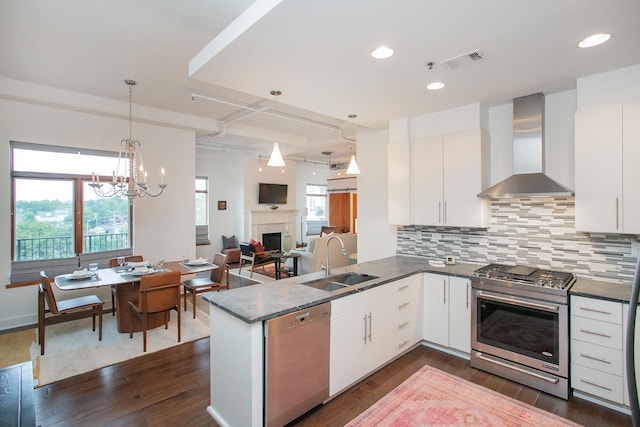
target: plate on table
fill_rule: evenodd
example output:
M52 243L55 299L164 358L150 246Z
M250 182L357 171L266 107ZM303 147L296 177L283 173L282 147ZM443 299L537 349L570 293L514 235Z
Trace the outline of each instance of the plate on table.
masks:
M186 261L184 264L186 265L193 266L199 266L204 265L208 263L209 262L205 259L200 258L200 259Z
M72 273L67 275L67 279L76 280L85 279L91 277L91 272L85 269L83 270L75 271Z
M136 276L141 276L155 273L157 270L145 267L137 267L132 271L127 274L130 274Z

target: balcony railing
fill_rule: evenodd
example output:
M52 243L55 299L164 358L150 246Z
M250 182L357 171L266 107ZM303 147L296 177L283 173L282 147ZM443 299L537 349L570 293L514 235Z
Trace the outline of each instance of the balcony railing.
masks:
M48 259L66 258L75 256L75 253L72 236L61 236L59 237L43 237L16 239L15 252L14 261L24 261ZM127 248L130 246L128 233L114 233L112 234L96 234L83 236L83 253L91 253L107 251Z

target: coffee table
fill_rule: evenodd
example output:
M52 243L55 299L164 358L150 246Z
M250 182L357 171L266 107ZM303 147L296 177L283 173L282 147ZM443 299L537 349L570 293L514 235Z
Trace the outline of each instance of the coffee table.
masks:
M281 263L287 259L293 259L293 267L292 272L294 276L298 276L298 259L300 256L300 254L294 253L275 253L270 255L270 256L276 260L275 265L275 279L277 280L281 279L281 273L286 270L281 270Z

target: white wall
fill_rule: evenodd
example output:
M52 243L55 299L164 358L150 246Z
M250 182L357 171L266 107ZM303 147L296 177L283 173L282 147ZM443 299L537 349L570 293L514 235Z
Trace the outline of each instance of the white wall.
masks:
M0 330L31 324L37 322L37 294L35 286L7 289L4 284L9 283L11 258L10 249L11 224L10 211L11 200L10 157L9 141L13 140L43 144L118 151L120 140L128 136L128 120L113 117L0 99L0 184L0 198L3 208L0 212L0 273L2 280L0 288ZM134 123L134 137L142 142L145 164L149 172L158 171L162 165L165 169L167 187L164 194L158 198L145 198L137 200L134 209L134 251L150 259L178 259L182 249L189 249L191 253L195 253L194 196L193 186L195 174L195 132L168 127ZM102 296L107 301L109 290L105 290ZM126 113L127 103L121 103ZM65 101L59 98L58 103Z
M287 204L281 205L277 205L279 210L295 210L298 206L297 196L296 167L296 163L292 161L288 161L286 166L282 167L273 167L267 166L267 160L263 159L246 159L244 165L244 241L253 238L260 241L260 236L251 236L250 211L257 210L262 210L266 211L270 210L270 206L258 203L258 193L259 183L288 184L288 191ZM293 237L295 238L295 230L289 230Z
M387 193L394 190L387 187L387 145L389 141L389 132L385 131L362 131L357 133L357 161L361 172L358 178L358 263L396 255L397 228L387 222Z
M614 104L635 103L640 102L640 64L635 65L604 73L594 75L581 78L577 80L577 108L581 110L597 108L609 104Z
M196 256L210 258L222 249L222 234L228 237L235 235L240 242L244 239L244 161L248 154L240 152L230 152L198 147L196 151L196 175L207 177L209 182L209 223L210 245L197 246ZM226 210L218 210L218 201L226 201Z

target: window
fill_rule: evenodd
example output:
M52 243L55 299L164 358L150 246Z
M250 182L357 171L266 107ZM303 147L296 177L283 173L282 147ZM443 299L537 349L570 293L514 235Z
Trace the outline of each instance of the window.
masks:
M308 211L307 221L323 220L327 219L327 185L310 184L306 184L306 204Z
M77 255L131 249L130 217L131 209L127 199L117 198L104 198L97 196L89 185L92 171L99 173L104 181L110 180L117 161L117 153L15 142L11 142L13 195L12 206L12 261L17 262L69 258L73 258Z
M195 211L196 219L195 217L196 231L196 245L206 245L210 244L209 235L209 229L208 225L209 221L209 206L208 183L208 177L196 177L195 184Z

